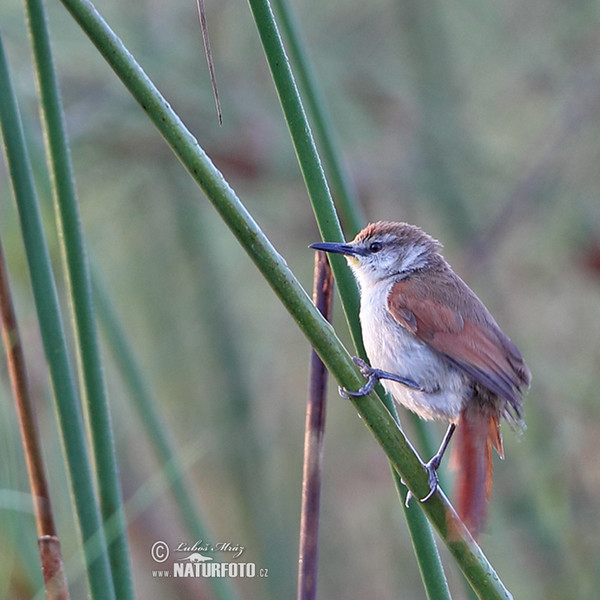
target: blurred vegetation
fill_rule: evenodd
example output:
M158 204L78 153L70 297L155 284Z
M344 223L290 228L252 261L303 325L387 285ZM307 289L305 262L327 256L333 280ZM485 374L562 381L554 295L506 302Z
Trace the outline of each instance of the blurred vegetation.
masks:
M534 375L526 406L527 431L520 438L505 427L506 461L497 465L490 519L481 544L515 598L595 598L600 581L600 455L596 438L599 423L600 297L600 65L600 4L590 1L434 2L375 0L371 2L293 2L337 127L347 164L369 219L410 220L444 242L448 259L486 303L523 352ZM269 569L268 580L239 582L243 598L290 597L295 586L308 348L302 335L143 114L62 7L53 1L48 8L88 248L185 462L213 538L246 546L245 558ZM97 6L226 176L308 290L314 258L306 246L318 238L306 193L247 4L207 1L208 21L224 117L222 128L217 123L194 3L120 2L106 0ZM333 389L327 422L319 578L321 597L365 598L425 597L385 457L359 420ZM105 345L106 371L130 530L136 588L139 598L198 598L204 582L153 579L150 546L157 540L192 542L165 488L151 484L158 471L118 368ZM5 165L0 162L0 230L7 255L47 459L64 556L68 562L77 549L71 507L17 219ZM33 518L23 495L29 490L4 366L0 393L0 597L31 598L41 586ZM21 2L5 0L0 4L0 22L29 138L57 271L61 269L44 161L30 51ZM447 569L454 598L464 593L457 571ZM143 502L127 503L143 485L150 491ZM344 334L340 309L335 322Z

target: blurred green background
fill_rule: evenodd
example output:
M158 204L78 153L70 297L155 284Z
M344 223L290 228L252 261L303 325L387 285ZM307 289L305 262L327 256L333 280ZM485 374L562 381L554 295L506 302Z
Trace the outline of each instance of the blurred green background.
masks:
M481 544L515 599L596 598L600 584L600 377L600 168L600 2L539 0L420 2L413 0L303 2L292 2L329 103L350 172L369 220L403 220L418 224L445 244L445 256L478 294L521 349L534 375L526 406L527 431L520 437L505 427L506 461L497 461L490 515ZM191 482L211 530L211 540L246 546L244 558L270 570L268 579L239 581L242 598L284 598L295 594L304 419L309 347L283 308L142 112L59 3L47 3L81 205L82 219L92 262L114 304L187 466ZM225 123L218 127L194 3L102 1L97 6L210 155L308 290L312 287L313 254L306 246L319 238L250 11L244 2L207 0L208 22ZM320 598L425 598L386 458L348 404L339 398L331 384L325 450L319 582ZM179 518L109 350L105 363L126 502L147 484L142 501L128 505L136 590L139 598L209 598L211 590L201 581L158 580L149 550L156 540L193 543ZM5 159L0 162L0 233L6 248L46 455L64 557L77 567L77 545L49 386ZM0 598L31 598L42 585L25 467L6 370L3 365L0 390ZM0 22L24 118L59 280L62 270L54 227L23 6L16 0L2 0ZM467 597L455 567L445 559L454 598ZM338 305L334 321L343 340L349 340ZM415 439L405 412L400 414L410 438ZM429 424L435 440L444 427Z

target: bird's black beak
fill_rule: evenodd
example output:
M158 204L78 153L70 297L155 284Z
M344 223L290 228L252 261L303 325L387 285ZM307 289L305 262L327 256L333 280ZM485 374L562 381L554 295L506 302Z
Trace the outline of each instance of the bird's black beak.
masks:
M357 256L361 254L360 250L354 246L347 244L328 242L322 242L320 243L311 244L309 247L313 249L333 253L341 254L351 256Z

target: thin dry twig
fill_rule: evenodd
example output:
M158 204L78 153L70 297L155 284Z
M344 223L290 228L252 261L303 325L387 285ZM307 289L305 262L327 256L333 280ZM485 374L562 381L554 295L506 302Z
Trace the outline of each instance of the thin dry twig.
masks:
M318 534L321 488L323 441L325 429L327 370L313 349L310 361L309 390L306 415L302 496L298 582L298 600L312 600L316 599L318 562ZM332 308L333 288L333 276L325 253L317 252L315 258L313 301L323 316L330 321Z
M51 535L40 536L38 542L45 585L47 600L70 600L69 592L65 575L60 544L58 537Z
M222 113L216 80L211 48L208 32L208 30L204 0L197 0L197 5L201 28L204 48L208 66L210 79L213 92L219 125L223 124Z
M69 593L66 578L64 572L59 540L57 536L50 498L49 487L47 482L33 402L30 393L25 364L9 283L8 272L3 250L0 242L0 315L3 339L11 382L15 397L26 461L32 494L38 534L38 542L47 600L69 600Z

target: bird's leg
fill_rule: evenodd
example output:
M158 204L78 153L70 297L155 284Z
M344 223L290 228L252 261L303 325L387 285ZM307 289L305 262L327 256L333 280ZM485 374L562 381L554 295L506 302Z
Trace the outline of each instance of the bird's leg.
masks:
M423 502L429 500L435 492L439 483L437 472L444 454L456 428L456 423L451 423L446 432L439 448L435 455L424 465L428 473L428 479L430 490L428 494L419 501ZM408 490L405 503L407 507L412 497L412 492Z
M339 388L340 395L345 398L354 397L361 397L370 394L379 380L384 379L395 381L415 390L424 391L421 387L411 379L378 369L372 367L359 357L353 357L353 360L360 370L362 375L368 380L358 391L351 391L342 387Z

